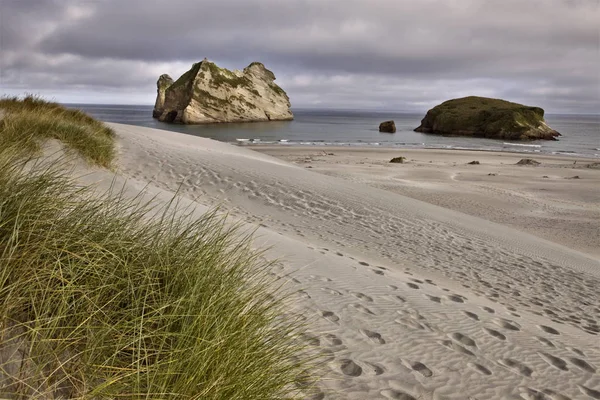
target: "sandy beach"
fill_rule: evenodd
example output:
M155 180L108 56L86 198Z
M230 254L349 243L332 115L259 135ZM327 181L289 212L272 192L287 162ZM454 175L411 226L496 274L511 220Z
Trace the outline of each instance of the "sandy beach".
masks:
M307 148L300 146L252 146L253 150L279 158L324 174L343 178L350 181L362 183L512 227L568 247L600 257L600 202L598 188L600 184L600 160L574 157L475 151L447 150L328 147ZM522 158L532 158L541 164L532 166L515 165ZM399 156L407 158L403 164L389 164L390 159ZM468 164L478 160L478 165Z
M515 166L522 154L424 150L385 150L326 148L261 147L245 148L184 134L119 124L108 124L116 131L119 151L116 182L113 173L100 169L81 178L87 182L124 184L131 196L142 190L159 201L167 201L177 192L183 205L197 206L197 215L217 205L235 220L244 220L256 229L256 247L269 247L265 256L280 260L271 271L294 296L292 313L306 320L310 333L305 340L327 359L326 372L313 399L600 399L600 238L600 200L598 196L600 169L586 167L596 161L561 157L535 156L540 166ZM406 164L388 164L390 157L406 156ZM466 164L477 159L480 165Z

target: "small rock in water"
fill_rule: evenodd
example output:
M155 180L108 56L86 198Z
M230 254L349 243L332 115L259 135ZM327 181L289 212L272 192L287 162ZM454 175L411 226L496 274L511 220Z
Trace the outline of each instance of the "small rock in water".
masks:
M497 176L497 174L495 173L489 173L488 176Z
M549 179L549 176L544 176L541 178L548 179Z
M567 179L580 179L580 177L578 176L575 176L566 178Z
M379 132L395 133L396 131L395 121L391 120L390 121L386 121L382 122L379 126Z
M478 165L481 163L478 161L472 161L467 164L471 165Z
M405 157L395 157L390 160L390 163L404 163Z

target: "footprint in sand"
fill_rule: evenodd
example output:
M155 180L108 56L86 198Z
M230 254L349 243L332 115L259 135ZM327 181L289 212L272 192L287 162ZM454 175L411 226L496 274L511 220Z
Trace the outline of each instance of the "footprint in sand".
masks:
M385 344L386 342L385 341L379 333L365 329L360 329L359 332L370 340L375 343L381 344Z
M379 275L383 276L384 275L386 274L384 272L380 270L372 269L371 271L376 274Z
M388 288L392 290L397 290L398 288L397 286L393 285L387 285Z
M414 289L419 289L419 286L413 283L409 282L406 283L406 284L409 288Z
M497 361L502 365L514 372L524 376L529 377L533 374L533 370L528 366L513 359L506 358Z
M498 331L495 330L490 328L486 328L484 327L483 329L486 333L495 338L502 341L506 340L506 336Z
M444 299L459 303L464 303L465 301L463 296L452 294L454 295L447 295L443 296Z
M476 321L479 321L479 316L476 314L472 312L467 311L463 311L464 314L468 317Z
M578 387L582 393L594 399L600 399L600 391L592 389L582 385L578 385Z
M339 291L331 288L325 287L324 287L320 289L332 295L338 296L342 296L344 294Z
M307 299L311 299L311 297L307 292L303 290L299 290L298 292L297 290L298 295L299 295L303 298Z
M469 362L467 365L470 368L481 374L481 375L490 376L492 375L492 372L481 364Z
M409 368L419 373L425 377L430 377L434 374L433 373L426 365L420 362L412 362L412 363L405 360L403 360L403 363Z
M375 315L370 309L366 307L359 304L350 304L350 308L351 307L360 312L367 315Z
M334 312L330 311L326 311L322 310L324 311L320 311L321 316L327 320L337 325L339 324L339 318Z
M358 264L365 266L369 266L370 264L368 263L363 261L359 261Z
M556 347L553 342L543 337L535 336L536 339L547 346L554 348Z
M387 297L393 301L397 303L401 304L406 302L406 299L403 297L399 295L388 295L390 296L385 296Z
M444 341L439 341L440 344L450 349L459 353L471 356L475 356L476 355L469 350L456 343L455 343L450 340L442 340Z
M386 370L381 366L377 364L369 362L364 362L362 363L365 365L365 369L364 367L363 370L367 375L372 375L377 376L383 374Z
M300 335L300 339L311 346L320 346L320 340L318 337L304 333Z
M501 318L495 318L491 320L491 321L497 325L505 329L513 331L520 331L520 325L513 321L507 319Z
M567 363L562 359L558 357L552 355L548 353L543 352L539 352L540 357L550 365L560 370L564 371L568 371Z
M339 367L341 371L344 375L355 377L360 376L362 373L362 368L352 360L350 359L343 359L339 361Z
M425 297L429 299L430 301L438 303L441 303L441 298L436 296L428 295L426 293Z
M416 400L414 397L402 392L391 389L385 389L381 391L380 392L381 395L388 399L397 400Z
M373 302L373 301L372 297L369 296L359 292L351 292L352 295L357 298L366 302Z
M547 400L548 398L544 393L534 389L527 387L520 387L519 390L520 394L520 398L527 400Z
M457 332L450 335L449 335L451 339L452 339L466 346L473 347L477 348L476 342L468 336L459 332Z
M492 308L484 306L485 307L481 307L483 310L491 314L494 314L495 312L496 311Z
M554 328L543 325L538 325L538 328L542 330L547 333L555 335L560 335L560 332L555 329Z
M582 357L585 357L585 354L580 350L576 348L570 347L566 347L566 349Z
M585 371L591 373L595 373L597 369L585 361L577 358L572 357L568 357L568 361L579 368Z
M338 346L343 344L343 342L339 337L334 334L326 334L322 336L322 337L326 344L330 346Z

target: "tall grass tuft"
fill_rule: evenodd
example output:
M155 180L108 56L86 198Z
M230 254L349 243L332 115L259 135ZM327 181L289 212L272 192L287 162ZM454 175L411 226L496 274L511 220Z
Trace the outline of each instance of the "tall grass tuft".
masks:
M39 150L40 140L52 138L60 140L88 161L105 167L109 167L115 155L113 130L80 110L67 109L59 104L46 101L36 96L28 95L22 100L16 97L7 97L0 99L0 109L7 113L0 121L0 146L16 145L33 153Z
M80 188L55 164L41 163L23 158L23 147L0 147L0 397L20 399L30 398L219 399L277 399L298 397L298 388L311 384L311 364L298 340L301 330L298 322L284 317L285 303L281 296L274 296L274 288L266 272L270 264L250 248L250 236L212 212L199 219L168 206L161 210L138 199L127 200L118 193L99 196L87 188ZM0 131L0 141L7 134L14 134L16 127ZM47 113L34 106L31 111L20 110L15 113ZM88 136L90 145L96 137Z

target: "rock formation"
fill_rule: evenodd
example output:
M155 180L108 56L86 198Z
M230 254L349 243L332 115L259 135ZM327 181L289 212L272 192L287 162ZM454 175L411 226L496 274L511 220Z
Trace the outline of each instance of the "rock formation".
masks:
M174 82L168 75L161 75L157 83L157 96L153 116L164 122L191 124L286 120L293 120L288 95L274 81L275 75L261 63L253 62L242 71L228 71L205 59L203 61L193 64L192 68Z
M162 74L159 78L157 82L157 96L153 112L153 118L159 118L162 114L164 110L165 97L166 89L174 83L173 79L167 74Z
M404 163L404 162L406 158L402 156L398 157L395 157L393 158L388 162L393 163Z
M509 140L536 140L540 139L555 140L561 134L548 126L544 120L544 110L538 107L531 107L498 99L471 96L447 101L429 110L419 126L415 131L424 133L428 133L457 136L467 136Z
M525 158L527 159L522 159L515 164L517 165L537 165L541 164L541 163L533 159Z
M394 133L396 132L396 129L395 122L392 120L388 121L386 121L382 122L379 126L379 132Z

